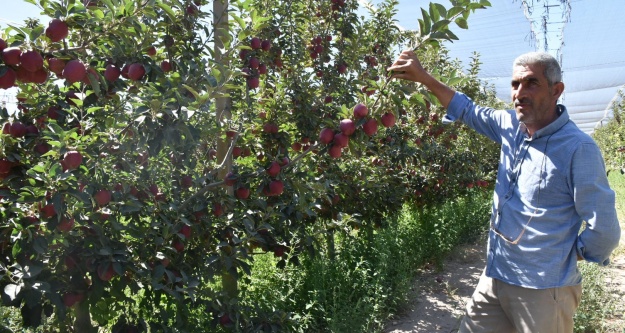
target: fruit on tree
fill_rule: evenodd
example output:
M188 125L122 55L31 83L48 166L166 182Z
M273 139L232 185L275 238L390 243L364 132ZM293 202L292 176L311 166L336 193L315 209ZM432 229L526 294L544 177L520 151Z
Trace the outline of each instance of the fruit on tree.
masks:
M223 215L224 212L222 204L218 202L215 202L213 205L213 211L212 209L213 214L215 217L219 217Z
M67 23L59 19L54 19L49 22L48 26L45 31L45 35L53 42L57 42L60 41L68 36L69 30Z
M2 59L6 65L8 65L15 66L20 64L21 53L22 53L20 49L16 47L12 47L8 48L5 48L2 52Z
M191 228L189 225L183 224L179 232L186 238L184 239L189 239L191 236Z
M120 76L121 72L119 68L113 64L108 64L105 70L104 75L105 79L110 82L113 82L117 80Z
M377 120L373 118L372 118L363 124L363 130L368 136L372 136L373 135L377 132L378 128Z
M65 294L64 294L62 298L63 298L63 302L66 307L71 307L80 302L84 299L84 294L82 293L73 292L69 292Z
M268 51L270 50L272 45L270 40L263 40L261 43L261 49L264 51Z
M20 138L25 136L27 131L25 125L19 121L15 121L17 122L13 122L10 126L10 135L15 138Z
M253 37L250 42L250 47L253 49L260 49L262 46L262 41L257 37Z
M235 195L236 197L240 199L245 199L249 198L250 193L250 189L246 187L240 187L236 190Z
M184 188L190 188L193 184L193 177L189 176L190 175L186 175L181 178L181 186Z
M160 65L160 67L163 71L164 72L170 72L172 70L172 66L170 62L167 60L163 60Z
M333 145L342 148L347 147L349 142L349 137L343 133L341 132L334 134L333 143Z
M328 150L328 154L333 158L337 158L341 157L342 152L342 148L341 147L337 145L332 145Z
M325 128L321 130L319 136L319 141L324 144L328 144L332 142L334 139L335 134L333 130L330 128Z
M63 161L63 165L68 169L66 170L71 170L75 169L79 167L83 160L82 154L80 152L76 151L68 151L64 156Z
M128 71L128 78L131 80L136 81L142 79L146 72L145 67L140 63L134 63L129 66Z
M391 127L395 125L396 121L395 115L391 112L385 112L381 117L381 121L384 127L385 126L387 128Z
M44 62L43 58L40 53L34 50L29 50L20 54L20 63L23 68L30 72L35 72L38 70L43 68Z
M101 280L105 282L110 281L116 274L112 263L101 263L97 268L97 274L100 279Z
M65 66L65 61L62 60L57 58L49 58L48 60L47 58L48 66L49 70L54 73L58 76L61 76L63 70Z
M280 172L281 168L280 164L276 161L273 161L270 165L266 170L267 174L271 177L276 177Z
M151 57L155 56L157 52L156 47L152 45L153 46L149 46L146 51L146 54Z
M15 71L11 68L9 67L5 67L6 70L5 70L3 74L0 74L0 89L7 89L13 87L15 84L17 76ZM2 72L2 69L0 69L0 72Z
M53 204L48 204L46 205L40 209L40 217L46 219L54 216L57 214L55 208Z
M82 81L86 75L87 70L84 64L79 60L71 60L67 62L62 72L62 75L68 82L72 83Z
M111 191L104 189L97 191L94 195L94 201L95 199L97 205L101 207L106 205L110 202L112 198Z
M282 181L280 180L272 180L268 185L268 187L265 193L268 196L276 196L281 195L284 189L284 185Z
M57 226L57 229L62 232L67 232L71 230L74 226L75 222L75 218L71 217L64 216L61 220Z
M354 121L350 119L344 119L340 121L339 128L342 133L348 136L350 136L355 132L356 126Z
M353 111L354 117L357 119L363 118L368 115L368 110L367 106L361 103L354 105Z

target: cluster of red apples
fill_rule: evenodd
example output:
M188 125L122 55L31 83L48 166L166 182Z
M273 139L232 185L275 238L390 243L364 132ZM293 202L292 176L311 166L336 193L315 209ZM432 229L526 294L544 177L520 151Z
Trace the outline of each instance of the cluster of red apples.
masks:
M239 55L240 59L244 61L245 66L242 70L246 75L247 85L249 89L254 89L258 88L260 83L259 76L262 75L267 74L267 64L261 62L261 52L269 52L273 46L269 39L262 40L258 37L252 37L248 46L252 49L242 49ZM281 55L281 51L279 48L276 53L276 58L272 60L275 67L282 67ZM280 30L275 30L278 35Z
M356 122L362 119L366 119L362 125L362 131L368 136L372 136L376 134L378 130L378 120L375 118L367 118L369 112L368 107L364 104L360 103L354 106L353 112L354 119L344 119L340 121L338 131L331 128L326 128L322 129L319 135L319 142L326 145L331 145L328 150L328 154L333 158L338 158L341 156L343 149L348 146L350 138L357 130ZM396 122L396 116L391 112L386 112L380 117L380 121L384 127L388 128L394 126Z
M17 82L42 84L46 82L51 71L59 78L65 79L69 83L82 82L89 85L92 79L98 78L96 69L87 67L82 61L75 59L67 59L56 57L51 54L43 54L36 50L23 50L18 47L9 47L4 39L0 39L0 59L5 66L0 66L0 89L8 89L15 86ZM146 73L146 69L142 63L126 63L121 69L114 64L110 63L106 66L103 76L108 82L114 82L120 77L135 81L143 79ZM69 30L68 24L64 21L59 19L52 19L45 30L46 37L53 43L60 43L68 36ZM165 59L160 65L161 69L165 72L172 71L172 64ZM156 56L156 48L152 46L146 51L149 56Z

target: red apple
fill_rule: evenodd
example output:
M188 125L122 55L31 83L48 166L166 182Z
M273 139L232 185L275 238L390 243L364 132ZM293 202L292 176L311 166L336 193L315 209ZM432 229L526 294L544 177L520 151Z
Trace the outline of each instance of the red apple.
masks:
M218 202L217 202L213 204L213 208L212 212L214 216L218 217L222 216L224 212L223 210L223 206Z
M26 126L22 123L18 121L11 123L10 130L10 134L15 138L20 138L25 136L27 131L26 130Z
M69 30L67 23L59 19L54 19L50 21L48 26L45 31L45 35L53 42L57 42L60 41L68 36Z
M172 66L170 62L166 60L163 60L160 65L161 69L165 72L168 72L172 70Z
M250 189L246 187L240 187L236 190L235 194L237 198L241 199L245 199L249 198L250 193Z
M128 78L131 80L136 81L142 79L146 72L144 67L143 64L139 63L134 63L128 67Z
M383 125L384 126L388 128L394 126L396 122L396 120L395 115L391 112L387 112L381 116L381 121Z
M184 251L184 243L179 240L175 240L172 242L172 246L176 251L176 252L180 253Z
M227 173L224 179L224 184L228 186L232 186L236 183L238 179L238 175L235 174L231 172L230 172L228 173Z
M153 46L148 47L146 51L147 55L151 57L156 55L157 51L155 47L155 46L151 45Z
M262 45L260 38L256 37L254 37L251 39L250 46L252 49L260 49Z
M261 49L265 51L269 51L270 50L272 45L271 46L271 41L267 40L263 40L261 43Z
M340 121L339 127L340 131L344 134L348 136L350 136L355 132L356 126L354 122L350 119L344 119Z
M4 73L1 73L3 71L0 69L0 89L8 89L14 86L17 78L16 72L11 68L9 67L5 67Z
M2 52L2 59L6 65L15 66L19 64L20 64L20 60L21 56L22 53L20 49L16 47L11 47L9 48L5 48Z
M255 89L259 87L260 82L258 77L249 77L245 80L247 81L247 85L249 89Z
M53 204L48 204L46 205L40 209L40 217L44 219L46 219L54 216L57 214Z
M100 279L105 282L110 281L116 274L112 263L101 263L97 268L97 274Z
M112 197L111 195L111 191L104 189L97 191L94 195L94 199L96 202L98 206L103 206L107 204L111 201Z
M372 136L373 135L377 132L378 128L377 120L373 118L372 118L363 124L363 130L368 136Z
M268 188L269 189L268 194L270 196L277 196L283 193L284 185L281 180L274 180L269 183Z
M334 139L335 134L333 130L330 128L325 128L323 129L322 129L319 135L319 141L324 144L328 144L332 142Z
M21 66L30 72L34 72L38 70L43 68L44 64L44 60L40 53L34 50L30 50L23 52L20 56L20 60Z
M71 230L74 226L75 222L74 218L64 216L61 220L57 226L57 229L61 231L62 232L67 232Z
M353 113L355 118L357 119L365 117L368 113L368 109L367 106L361 103L358 103L353 109Z
M270 165L266 170L267 174L271 177L275 177L279 174L281 169L280 165L277 161L273 161Z
M191 236L191 228L189 225L183 224L179 232L181 234L186 238L184 239L189 239Z
M259 59L255 57L251 57L248 64L249 68L256 69L259 67L260 63Z
M334 134L333 143L333 145L342 148L347 147L349 142L349 137L343 133L341 132Z
M38 84L42 84L46 82L48 77L48 72L43 68L41 68L34 72L29 72L30 74L30 82Z
M191 177L192 176L186 175L182 177L181 182L181 186L184 188L190 188L193 184L193 178Z
M334 145L329 148L328 153L332 158L338 158L340 157L342 153L342 149L341 147L337 145Z
M77 151L68 151L64 156L63 161L65 166L68 170L72 170L78 168L82 162L83 158L81 153Z
M70 292L63 295L63 302L66 307L71 307L80 302L84 299L84 294L82 293Z
M62 72L62 76L70 83L78 82L83 80L87 73L87 70L84 64L79 60L70 60L65 66Z
M115 81L120 77L121 73L120 69L116 66L113 64L108 64L106 68L104 74L105 79L110 82L114 82Z
M267 74L267 66L265 64L261 63L260 63L258 67L258 73L261 74Z
M276 124L272 122L268 122L263 125L263 131L266 133L271 134L275 134L279 132L279 126Z

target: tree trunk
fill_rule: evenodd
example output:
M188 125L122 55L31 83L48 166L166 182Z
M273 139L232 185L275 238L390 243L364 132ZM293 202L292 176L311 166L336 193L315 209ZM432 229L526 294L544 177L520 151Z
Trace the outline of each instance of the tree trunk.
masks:
M228 0L217 0L213 2L213 21L215 34L214 47L215 61L226 67L228 66L228 59L224 57L221 53L224 48L223 41L229 39L228 20L228 8L229 4ZM224 139L219 139L217 146L217 160L224 165L219 174L220 179L224 179L227 173L231 171L232 167L232 156L227 154L232 139ZM217 118L219 126L223 129L224 123L227 127L231 119L231 100L226 97L220 97L215 100ZM238 282L235 276L224 270L222 274L222 285L225 292L229 298L236 298L238 295ZM226 189L229 195L233 195L233 188L229 185Z

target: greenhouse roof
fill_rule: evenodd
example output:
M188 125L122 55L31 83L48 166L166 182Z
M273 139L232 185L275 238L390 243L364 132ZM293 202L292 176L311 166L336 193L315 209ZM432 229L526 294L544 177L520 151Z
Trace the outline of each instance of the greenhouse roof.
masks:
M625 85L625 41L622 36L625 26L625 0L523 0L491 0L492 7L477 11L468 18L469 30L464 30L455 26L451 29L460 39L451 43L446 43L451 57L461 60L464 65L469 64L474 52L478 52L481 65L480 78L495 87L498 98L510 102L509 86L513 60L522 53L532 51L547 51L560 60L566 89L560 102L567 106L572 119L581 129L589 134L611 117L611 103L617 98L619 89ZM407 29L417 29L418 23L416 19L421 17L420 7L427 7L429 1L400 1L398 19L401 26ZM441 4L449 7L449 1L441 0Z

